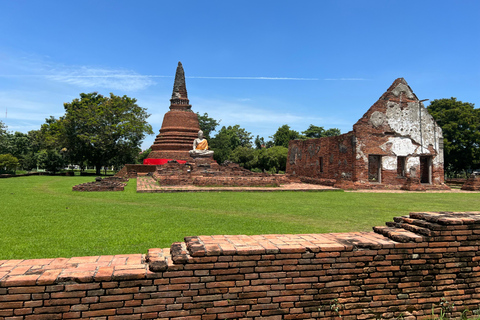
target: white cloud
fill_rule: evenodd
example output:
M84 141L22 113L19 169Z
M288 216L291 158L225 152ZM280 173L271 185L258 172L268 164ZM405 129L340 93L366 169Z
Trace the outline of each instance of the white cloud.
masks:
M136 91L144 89L156 83L149 77L143 76L128 70L119 70L103 68L95 68L83 66L81 67L76 67L72 67L62 68L62 70L54 69L50 70L50 74L45 75L45 78L51 80L87 88L104 88L129 91Z
M238 80L284 80L305 81L317 81L320 79L314 78L306 78L284 77L242 77L230 76L222 77L200 76L189 76L185 78L200 79L207 79Z

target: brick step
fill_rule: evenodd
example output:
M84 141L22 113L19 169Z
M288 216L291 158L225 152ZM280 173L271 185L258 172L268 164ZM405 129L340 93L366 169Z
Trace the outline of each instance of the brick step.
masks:
M443 229L444 228L436 223L433 223L425 220L420 217L422 216L417 216L420 218L415 218L412 215L408 216L394 217L394 221L398 223L406 223L414 225L422 228L431 230L432 231L438 231Z
M402 228L398 228L389 226L378 226L380 227L375 227L373 228L374 232L375 232L397 242L403 242L401 243L412 242L421 242L423 241L423 237L410 231L408 231Z
M420 235L430 237L439 235L439 232L433 231L428 228L422 227L426 225L421 222L425 222L424 221L413 219L409 217L404 216L402 217L394 217L394 226L398 228L402 228L404 229Z
M148 253L145 260L148 264L149 268L150 271L155 272L162 272L167 270L168 269L169 261L172 261L170 253L170 249L167 249L153 248L148 250Z

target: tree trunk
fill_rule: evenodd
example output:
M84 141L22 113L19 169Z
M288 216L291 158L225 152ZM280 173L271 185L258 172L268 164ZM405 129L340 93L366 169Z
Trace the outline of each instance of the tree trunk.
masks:
M101 166L100 164L96 164L95 168L96 166L96 175L99 175L97 176L101 175Z

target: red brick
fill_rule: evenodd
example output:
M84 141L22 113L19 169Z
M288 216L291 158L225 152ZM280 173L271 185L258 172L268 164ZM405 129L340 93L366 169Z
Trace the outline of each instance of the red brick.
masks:
M41 293L45 292L45 286L29 286L27 287L11 287L8 289L8 293L11 294L33 293Z
M116 314L116 309L104 309L104 310L86 311L82 312L82 316L83 318L90 317L110 316Z
M47 306L47 301L49 305L53 306L58 305L71 305L80 303L80 298L68 298L64 299L52 299L45 301L45 304L43 305Z
M0 295L0 302L14 301L29 300L30 298L30 294L6 294L4 295Z
M99 289L100 287L100 283L85 283L81 284L66 284L65 287L65 291L81 291Z
M71 298L81 298L86 296L86 292L84 291L73 291L69 292L54 292L50 294L50 296L52 299Z
M0 309L14 309L21 308L23 306L23 302L21 301L15 301L11 302L0 302Z
M18 308L20 309L15 309L14 311L14 315L24 315L31 314L33 313L33 309L31 308Z
M32 315L27 315L25 316L25 320L51 320L62 319L62 315L60 314L36 314Z
M44 313L53 314L57 314L70 311L70 306L52 306L50 307L39 307L34 309L34 313L40 313L38 314Z

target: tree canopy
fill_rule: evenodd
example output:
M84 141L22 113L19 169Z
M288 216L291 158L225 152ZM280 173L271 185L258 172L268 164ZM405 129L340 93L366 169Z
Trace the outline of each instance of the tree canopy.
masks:
M137 154L141 151L139 147L146 134L153 134L152 128L146 121L149 115L144 108L139 107L136 103L136 99L125 96L121 97L111 94L109 98L95 92L86 94L81 92L80 98L64 104L65 116L60 119L64 130L62 139L70 160L75 163L87 162L96 167L96 171L99 175L101 166L118 165L134 161Z
M204 137L208 140L212 139L211 138L210 134L215 131L217 126L220 124L221 120L218 121L208 116L208 113L203 113L205 114L201 115L197 112L199 122L199 126L202 131L203 131Z
M272 137L274 146L282 146L288 149L288 145L290 140L301 139L302 135L298 132L294 130L290 129L289 125L286 124L280 127L279 127L275 134Z
M238 147L244 147L251 148L251 141L253 137L251 133L242 128L238 125L233 125L235 126L222 127L214 138L213 137L209 143L210 147L214 152L214 159L219 162L223 162L229 159L231 155L232 151Z
M427 108L429 112L434 118L443 131L444 141L445 171L449 174L457 174L463 172L471 172L472 170L480 168L480 109L475 109L474 104L460 101L453 97L449 99L434 99Z
M4 169L8 171L15 171L16 169L19 165L19 161L17 158L10 154L0 154L0 171L1 173Z
M309 128L301 133L307 138L320 138L324 137L337 136L341 134L340 130L337 128L332 128L325 130L323 126L316 126L312 124L310 124Z

